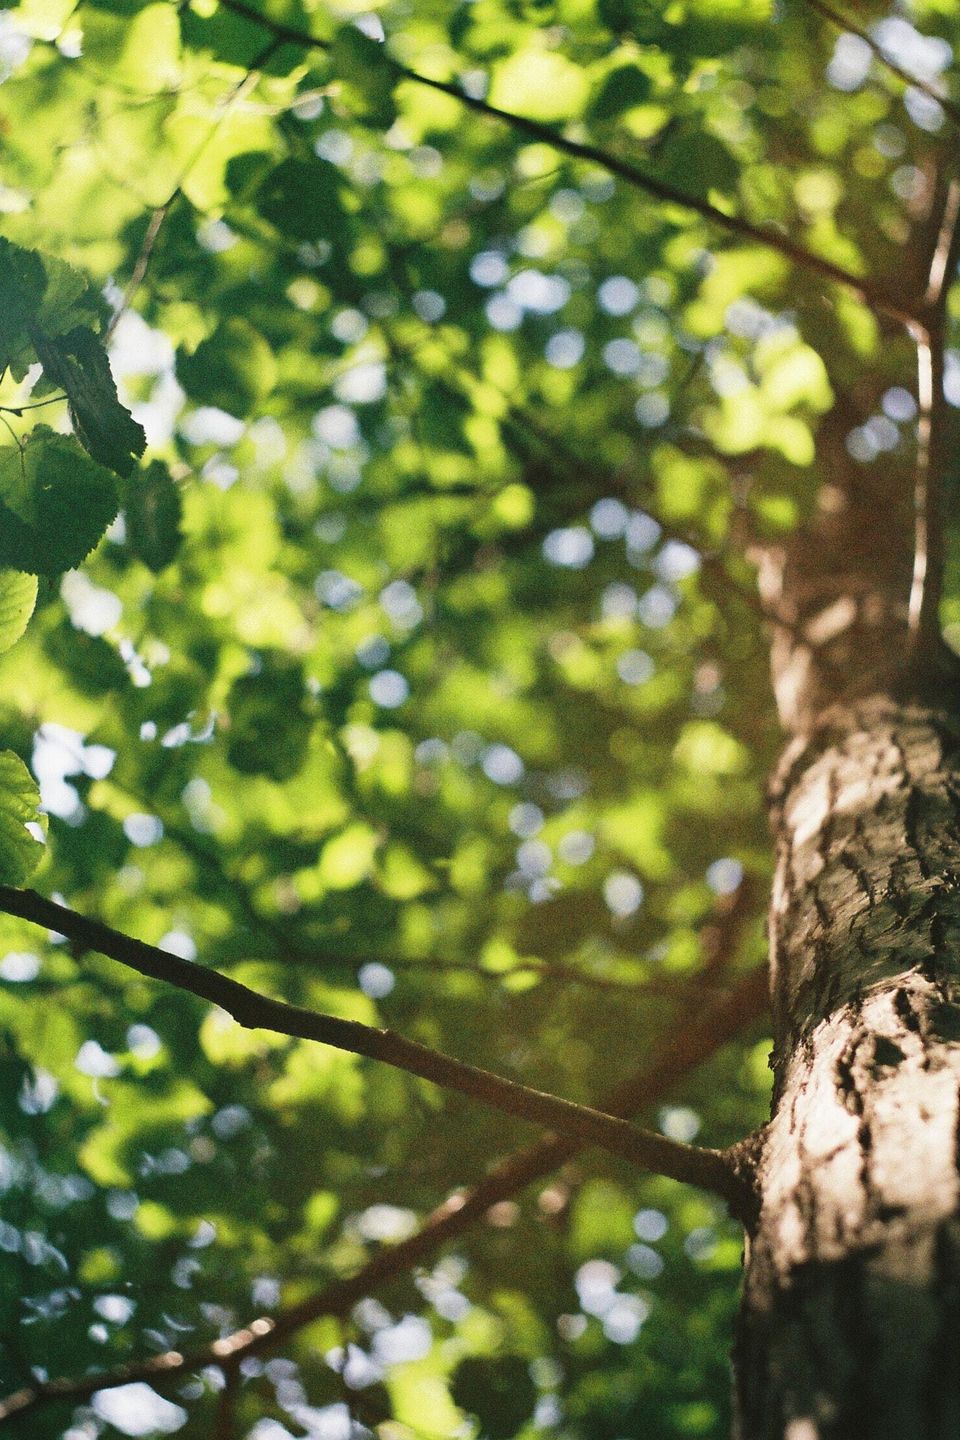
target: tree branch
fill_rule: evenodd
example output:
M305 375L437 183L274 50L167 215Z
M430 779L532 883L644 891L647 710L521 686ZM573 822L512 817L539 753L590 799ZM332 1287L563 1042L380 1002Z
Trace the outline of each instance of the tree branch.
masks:
M498 121L572 158L597 165L611 175L659 200L682 207L733 235L771 249L800 266L851 291L873 309L908 325L913 318L913 310L906 302L792 240L788 235L727 213L699 197L693 196L593 145L574 141L549 125L499 108L458 88L455 84L428 77L384 56L397 77L444 93L476 112ZM330 42L261 14L243 0L218 0L222 7L265 29L284 42L328 53L332 49Z
M179 185L172 195L161 205L152 211L135 265L118 305L111 318L103 339L108 343L113 336L120 320L129 309L145 277L152 253L162 226L165 220L181 191Z
M675 979L657 975L634 980L579 969L575 964L563 961L547 961L532 957L521 957L506 970L489 969L475 962L439 956L400 956L387 953L368 956L330 953L314 954L306 949L296 949L289 956L292 963L324 976L332 969L354 969L367 963L376 963L401 972L454 973L469 976L485 982L501 983L510 976L535 974L542 982L574 986L636 998L656 997L680 1004L689 1004L692 998L729 992L729 987L720 983L702 984L695 975Z
M549 1135L501 1160L473 1189L453 1195L434 1212L415 1235L392 1246L386 1246L351 1277L331 1283L312 1296L272 1317L260 1316L238 1330L190 1353L171 1351L96 1374L55 1379L16 1391L0 1401L0 1422L55 1402L82 1402L98 1391L137 1381L159 1383L214 1365L236 1364L242 1357L269 1351L322 1316L346 1316L358 1301L423 1262L443 1246L470 1229L496 1203L509 1199L578 1154L584 1147L578 1142ZM768 997L766 966L746 974L730 996L700 1010L667 1039L650 1063L613 1088L601 1101L601 1109L626 1117L661 1099L669 1089L765 1012ZM724 942L718 947L728 953L734 948L745 909L737 902L723 919Z
M222 1367L224 1380L223 1387L219 1394L215 1413L210 1433L209 1440L235 1440L236 1432L236 1412L240 1378L238 1363L236 1361Z
M865 30L836 10L824 0L806 0L807 5L839 29L855 36L868 46L874 55L889 72L936 103L956 126L960 127L960 108L927 81L908 72L889 56L879 43Z
M930 265L924 303L924 318L910 327L917 347L919 416L914 504L914 566L909 608L910 646L914 663L923 663L937 654L941 641L939 614L945 562L944 518L945 421L944 374L947 291L956 271L960 246L960 182L952 180L947 188L939 230Z
M245 1028L260 1028L329 1045L334 1048L381 1061L447 1089L454 1090L518 1118L541 1124L582 1142L596 1144L637 1165L716 1193L736 1207L744 1201L743 1188L723 1153L681 1144L654 1132L642 1130L621 1118L531 1088L455 1059L387 1030L294 1006L262 995L226 976L135 939L51 901L30 890L0 887L0 910L65 935L77 950L94 950L149 977L168 983L221 1007Z

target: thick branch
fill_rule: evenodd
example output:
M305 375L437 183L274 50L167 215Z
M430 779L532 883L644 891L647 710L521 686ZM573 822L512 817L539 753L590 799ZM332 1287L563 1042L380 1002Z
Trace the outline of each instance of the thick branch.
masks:
M892 74L939 105L942 110L956 125L960 127L960 108L927 81L910 73L897 63L870 34L823 0L805 0L810 7L839 29L855 36L867 45L882 65Z
M512 129L575 159L595 164L610 174L657 199L684 208L733 235L771 249L804 268L853 292L874 310L909 324L914 314L908 303L797 243L786 234L727 213L699 197L695 197L593 145L574 141L549 125L504 110L463 91L454 84L425 76L391 59L387 61L397 77L447 94L469 109L509 125ZM243 0L218 0L223 7L262 27L284 42L328 52L331 44L317 36L263 16Z
M550 1095L455 1059L389 1031L299 1007L261 995L233 979L135 939L29 891L0 886L0 910L65 935L78 950L95 950L146 976L168 983L221 1007L241 1025L323 1043L348 1052L378 1060L517 1117L537 1123L584 1142L596 1144L640 1166L721 1195L736 1207L743 1200L742 1188L726 1158L720 1152L680 1144L654 1132L643 1130L620 1118Z
M0 1400L0 1421L55 1402L83 1402L95 1392L136 1381L159 1382L271 1349L322 1316L346 1316L357 1302L395 1278L426 1262L439 1248L463 1234L495 1204L511 1198L576 1155L583 1148L578 1142L548 1136L500 1161L472 1190L454 1195L431 1215L420 1230L408 1239L382 1249L352 1277L330 1284L314 1295L274 1317L261 1316L236 1331L190 1353L171 1351L97 1374L53 1380L22 1389ZM765 1012L767 1001L766 967L749 973L729 996L703 1009L669 1037L652 1060L604 1096L599 1108L624 1117L658 1101L679 1081ZM738 905L724 920L724 952L733 947L744 912Z

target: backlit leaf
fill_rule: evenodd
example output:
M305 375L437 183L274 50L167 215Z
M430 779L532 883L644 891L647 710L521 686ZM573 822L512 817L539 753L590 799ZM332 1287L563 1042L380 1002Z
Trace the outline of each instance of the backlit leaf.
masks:
M37 595L37 580L35 575L13 570L0 570L0 652L9 649L24 632L35 607Z
M43 841L27 829L28 824L41 831L46 819L38 810L39 792L36 784L23 762L12 751L0 751L0 883L7 885L21 885L30 877L44 852Z

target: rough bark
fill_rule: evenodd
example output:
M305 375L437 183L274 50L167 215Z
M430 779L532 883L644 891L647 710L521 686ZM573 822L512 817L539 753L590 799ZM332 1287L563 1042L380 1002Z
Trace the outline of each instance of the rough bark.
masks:
M879 699L839 708L789 762L778 807L778 864L771 914L777 1096L759 1167L761 1211L751 1244L737 1358L741 1430L751 1440L870 1436L874 1440L955 1440L960 1433L960 1185L958 1181L958 1126L960 1122L960 980L956 960L960 929L960 726L946 714L924 706Z

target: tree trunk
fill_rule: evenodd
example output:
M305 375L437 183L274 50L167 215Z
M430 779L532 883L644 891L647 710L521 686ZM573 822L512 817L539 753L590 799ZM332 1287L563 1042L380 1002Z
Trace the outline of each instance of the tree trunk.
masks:
M748 1243L747 1271L734 1360L739 1434L748 1440L959 1440L960 1424L960 717L953 657L939 657L937 677L909 674L903 476L878 475L869 494L837 454L838 483L807 531L762 559L761 580L767 602L780 620L773 648L774 687L783 724L795 734L774 783L773 823L777 863L770 917L775 1086L773 1115L755 1157L759 1218Z
M776 1103L760 1162L761 1215L751 1246L737 1357L741 1428L746 1439L871 1436L871 1440L956 1440L960 1432L960 1188L958 1184L958 1125L960 1121L960 987L955 956L960 933L960 725L932 709L879 699L840 709L789 764L777 813L779 859L771 913L775 1020Z

